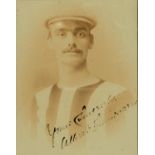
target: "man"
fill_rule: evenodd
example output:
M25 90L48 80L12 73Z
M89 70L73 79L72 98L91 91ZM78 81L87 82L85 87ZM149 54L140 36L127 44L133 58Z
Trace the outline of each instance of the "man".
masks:
M38 110L37 117L38 115L37 133L41 140L41 143L49 140L49 147L50 147L56 150L61 150L74 147L78 148L86 146L87 147L95 146L101 147L108 144L108 141L104 139L113 132L122 133L121 126L123 120L127 119L125 115L130 111L135 103L132 97L126 89L118 85L96 77L90 73L87 67L87 57L91 48L92 48L94 40L91 30L96 26L96 22L90 18L82 16L60 16L58 17L54 17L47 20L46 25L49 33L48 38L48 46L55 52L59 71L59 78L56 84L44 89L36 95Z

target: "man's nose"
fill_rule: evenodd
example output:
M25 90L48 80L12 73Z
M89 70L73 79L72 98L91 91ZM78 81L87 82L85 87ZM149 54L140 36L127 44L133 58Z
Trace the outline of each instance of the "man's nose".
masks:
M75 37L73 34L69 34L68 37L68 47L71 48L69 49L76 48L76 44Z

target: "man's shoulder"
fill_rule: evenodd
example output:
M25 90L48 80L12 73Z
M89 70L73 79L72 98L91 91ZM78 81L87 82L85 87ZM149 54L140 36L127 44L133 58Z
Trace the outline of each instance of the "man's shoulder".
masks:
M107 102L107 108L108 114L114 114L112 113L117 112L119 113L121 111L126 110L130 107L137 107L132 105L137 105L137 100L131 92L126 88L118 84L110 82L107 82L103 83L100 87L100 88L99 92L103 94L103 96L107 96L105 98Z
M124 87L119 84L114 83L109 81L103 81L102 79L102 83L100 83L93 93L90 99L90 105L93 106L97 104L104 103L108 103L112 100L118 98L120 99L125 98L127 99L127 96L129 99L129 97L131 98L132 96L128 89Z
M109 81L103 81L99 86L97 89L97 92L102 94L110 96L109 95L115 96L123 92L127 91L127 89L123 86L119 84L114 83Z
M35 95L36 96L41 96L42 95L50 92L53 86L54 85L50 85L50 86L44 88L38 91Z
M136 100L136 98L135 94L134 94L127 88L123 86L122 85L107 81L107 82L101 84L99 89L100 89L99 91L105 94L112 99L112 98L117 99L115 98L121 99L125 99L125 97L127 101L127 97L129 100L129 98L133 100Z
M44 88L36 93L35 96L37 103L37 104L44 103L45 105L46 101L47 100L48 100L50 93L53 87L53 85L51 85L49 86L45 88Z

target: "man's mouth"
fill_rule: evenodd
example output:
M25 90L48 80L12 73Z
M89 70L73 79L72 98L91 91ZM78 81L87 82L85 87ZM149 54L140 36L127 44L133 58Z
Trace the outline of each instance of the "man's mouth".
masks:
M76 49L72 50L66 50L62 53L70 53L81 54L82 52L83 51L79 49Z

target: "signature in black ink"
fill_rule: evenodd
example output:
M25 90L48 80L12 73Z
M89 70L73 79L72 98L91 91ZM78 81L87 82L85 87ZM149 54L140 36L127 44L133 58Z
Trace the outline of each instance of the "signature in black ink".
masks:
M78 126L81 126L80 122L93 114L97 114L93 121L91 123L93 124L87 124L86 130L84 131L77 131L73 134L68 137L64 136L62 136L61 141L61 149L72 144L87 134L93 132L97 130L97 128L101 127L107 123L108 122L116 118L122 113L126 111L133 105L137 104L137 100L133 103L124 105L118 110L113 112L113 113L110 117L105 120L103 116L104 116L104 111L102 111L102 115L100 110L102 110L104 106L104 103L100 105L98 105L94 107L88 112L86 112L87 108L85 105L82 108L81 112L74 117L73 120L69 121L69 124L64 127L53 127L51 132L50 124L47 124L47 130L50 137L51 135L52 139L52 146L54 149L55 145L55 142L56 134L58 134L62 131L66 129L67 129L73 125L73 123Z

